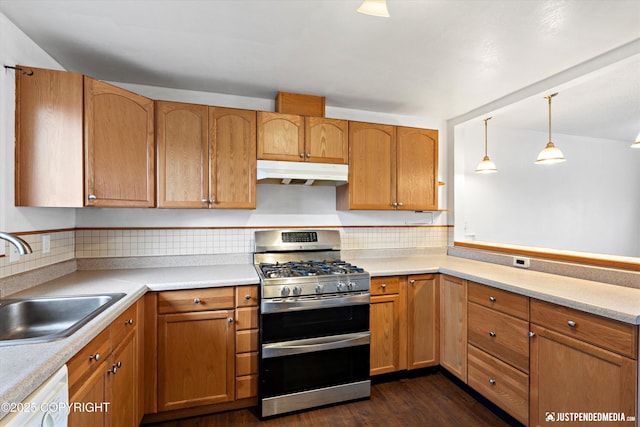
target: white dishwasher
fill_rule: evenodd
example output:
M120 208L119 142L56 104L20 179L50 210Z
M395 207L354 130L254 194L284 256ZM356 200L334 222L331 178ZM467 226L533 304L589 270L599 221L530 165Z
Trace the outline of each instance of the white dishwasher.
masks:
M22 402L14 405L12 404L7 408L9 413L7 416L0 420L0 427L67 427L69 408L68 381L68 375L67 366L63 365L60 369L32 393Z

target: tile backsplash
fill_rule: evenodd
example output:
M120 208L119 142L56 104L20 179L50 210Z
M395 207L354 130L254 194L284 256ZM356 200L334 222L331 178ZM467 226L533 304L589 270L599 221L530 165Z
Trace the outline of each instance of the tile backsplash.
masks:
M7 256L0 258L0 278L6 277L63 261L78 258L146 257L153 256L229 254L252 253L254 244L254 232L259 228L197 228L179 229L82 229L24 235L20 236L32 246L33 254L19 257L17 262L9 262L9 244L0 240L0 244L5 243ZM446 247L449 242L449 226L407 226L401 227L335 227L341 231L342 246L343 250L372 249L384 249ZM51 235L50 253L43 253L42 248L43 235Z

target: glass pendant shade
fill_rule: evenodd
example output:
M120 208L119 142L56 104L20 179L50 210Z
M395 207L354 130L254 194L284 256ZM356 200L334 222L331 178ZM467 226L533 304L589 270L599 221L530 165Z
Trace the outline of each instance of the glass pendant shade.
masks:
M548 120L549 138L548 142L545 147L539 154L534 164L551 164L558 163L566 161L561 150L556 147L551 140L551 98L557 95L556 93L544 97L548 100Z
M640 149L640 133L639 133L636 138L636 140L631 146L632 148L636 148Z
M485 129L485 144L484 142L485 154L483 160L480 162L475 170L476 173L494 173L498 171L495 165L488 156L487 151L487 123L492 117L487 117L489 118L484 119Z
M357 12L369 15L380 17L390 17L389 13L387 9L386 0L364 0L361 5L357 10Z

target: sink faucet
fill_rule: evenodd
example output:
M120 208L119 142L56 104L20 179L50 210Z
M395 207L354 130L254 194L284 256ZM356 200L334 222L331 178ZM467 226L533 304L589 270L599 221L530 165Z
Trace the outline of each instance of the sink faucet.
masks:
M19 255L23 255L32 253L32 250L28 243L19 237L13 234L0 231L0 239L5 240L13 244L17 248Z

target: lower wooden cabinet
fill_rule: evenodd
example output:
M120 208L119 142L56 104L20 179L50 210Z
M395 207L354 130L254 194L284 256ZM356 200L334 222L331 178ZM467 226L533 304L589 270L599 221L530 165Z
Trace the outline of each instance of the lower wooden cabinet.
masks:
M436 274L409 276L407 280L407 326L408 330L407 339L407 366L409 370L439 365L439 359L439 288Z
M440 365L465 382L467 381L467 281L462 279L442 274L440 278L440 329L439 333L440 341Z

